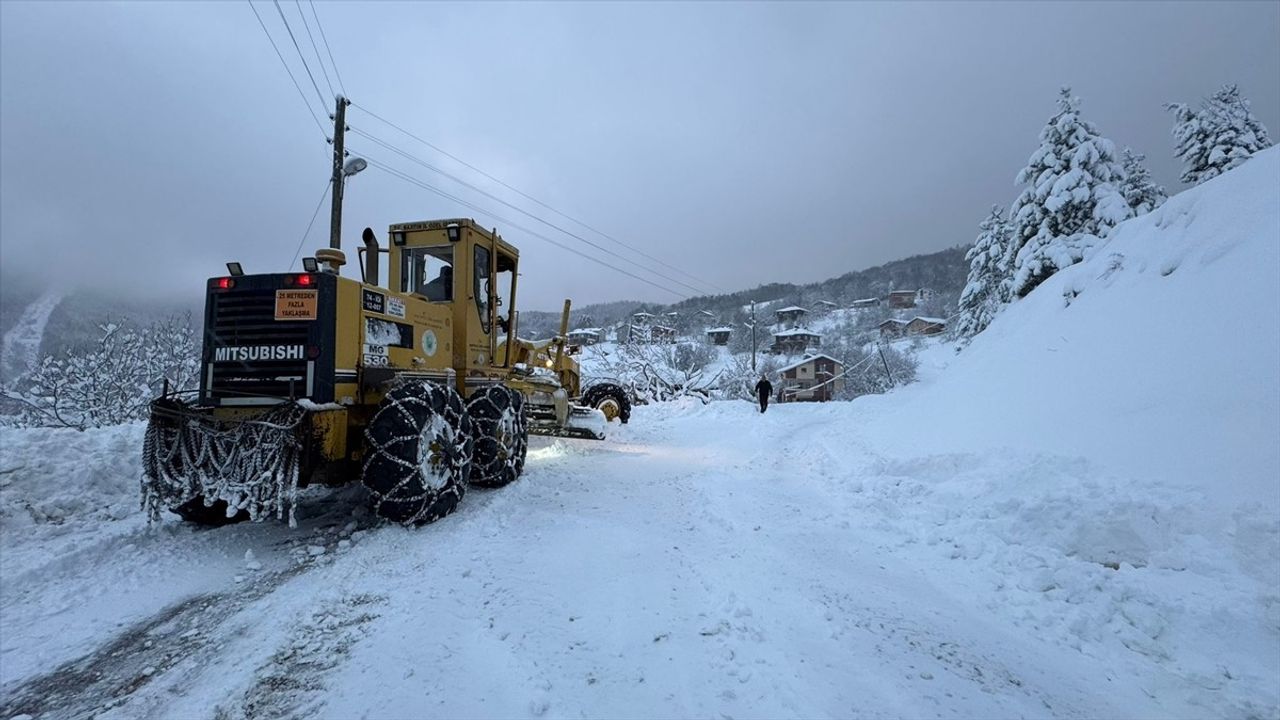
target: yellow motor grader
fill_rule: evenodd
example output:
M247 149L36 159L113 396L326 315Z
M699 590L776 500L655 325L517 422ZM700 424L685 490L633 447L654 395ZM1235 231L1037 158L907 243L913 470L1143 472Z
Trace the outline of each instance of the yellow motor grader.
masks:
M337 485L359 479L370 492L374 512L390 520L413 524L432 521L454 510L469 484L494 487L512 482L523 472L529 433L602 439L609 420L627 421L631 412L627 394L614 384L599 384L582 391L579 367L566 340L570 303L566 299L559 334L541 343L518 339L515 304L519 256L516 248L468 218L394 224L383 248L370 228L364 230L359 280L340 275L347 258L339 248L325 248L305 260L303 272L245 275L236 263L228 263L229 274L208 280L200 386L195 398L169 391L152 403L144 453L143 504L154 519L166 508L195 523L219 524L240 519L293 516L297 488L311 484ZM379 284L382 256L388 260L386 285Z

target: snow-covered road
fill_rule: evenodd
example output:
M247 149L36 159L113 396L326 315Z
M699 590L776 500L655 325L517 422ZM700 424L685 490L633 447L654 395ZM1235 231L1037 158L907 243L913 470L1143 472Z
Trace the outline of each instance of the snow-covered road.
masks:
M0 669L0 717L204 718L322 717L1133 717L1276 716L1280 703L1280 604L1248 541L1272 542L1267 516L1220 518L1189 491L1136 489L1077 458L1003 452L886 457L870 447L860 429L877 420L860 404L776 406L763 417L743 402L645 406L606 442L535 439L525 477L507 489L469 492L457 514L416 531L377 523L366 515L360 490L312 492L297 530L276 522L200 531L171 520L148 529L139 511L35 523L29 520L62 498L35 490L31 473L76 472L53 448L75 455L113 454L141 436L137 426L82 434L3 430L4 555ZM116 488L100 491L106 506L135 503L136 475L115 466Z

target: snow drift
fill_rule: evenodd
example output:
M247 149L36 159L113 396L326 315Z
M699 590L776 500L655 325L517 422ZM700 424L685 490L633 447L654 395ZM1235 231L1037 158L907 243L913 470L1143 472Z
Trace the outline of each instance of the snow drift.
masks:
M1084 456L1134 477L1199 488L1228 505L1261 503L1280 508L1280 149L1271 148L1235 170L1171 198L1154 212L1122 223L1084 262L1059 272L1025 298L1010 305L950 366L937 382L905 389L891 399L871 400L890 416L867 430L888 446L961 452L999 446Z

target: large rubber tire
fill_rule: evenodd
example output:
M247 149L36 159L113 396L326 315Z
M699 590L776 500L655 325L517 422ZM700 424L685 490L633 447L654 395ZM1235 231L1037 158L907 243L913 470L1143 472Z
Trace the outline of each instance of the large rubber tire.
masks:
M631 415L632 404L627 394L619 385L612 383L599 383L589 387L583 395L583 404L589 407L601 410L611 422L615 417L623 424L628 423Z
M503 385L495 385L476 390L467 401L467 411L472 420L474 443L470 484L482 487L501 487L517 479L524 469L528 443L527 419L524 409L524 398L520 393Z
M417 525L434 521L452 512L463 496L470 475L473 444L471 421L457 392L443 385L422 381L401 383L390 390L379 405L366 430L367 454L362 471L362 482L373 496L373 511L381 517L404 524Z
M227 517L227 502L218 499L211 505L206 505L203 497L197 496L177 507L171 508L171 512L177 514L185 521L204 526L215 527L232 524L248 520L250 516L247 510L241 509L232 517Z

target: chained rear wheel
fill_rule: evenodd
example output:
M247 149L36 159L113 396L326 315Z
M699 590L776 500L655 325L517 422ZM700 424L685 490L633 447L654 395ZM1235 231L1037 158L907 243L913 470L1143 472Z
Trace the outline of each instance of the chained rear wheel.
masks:
M495 385L476 390L467 401L467 411L472 420L472 430L474 437L471 484L483 487L501 487L517 479L523 470L527 453L528 437L527 420L524 410L524 398L520 393L503 385Z
M366 430L368 453L363 467L362 481L374 497L373 509L380 517L407 524L421 524L434 521L453 511L462 497L470 475L474 440L470 418L459 395L452 388L429 382L411 381L392 388L379 405Z
M631 402L623 388L613 383L600 383L590 386L583 395L583 405L600 410L610 422L616 419L625 425L629 421L631 414Z

